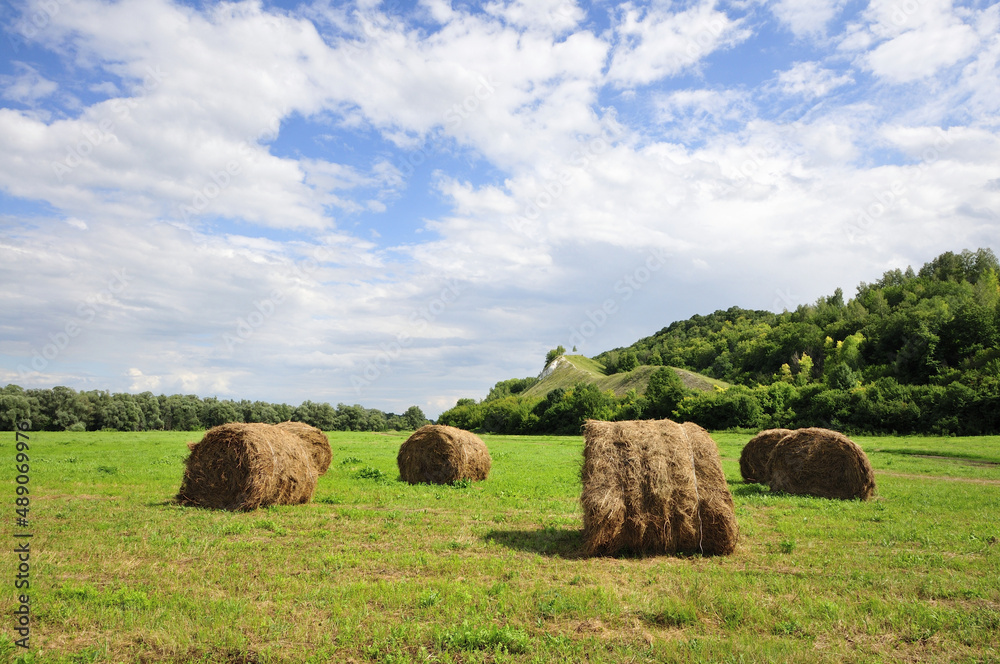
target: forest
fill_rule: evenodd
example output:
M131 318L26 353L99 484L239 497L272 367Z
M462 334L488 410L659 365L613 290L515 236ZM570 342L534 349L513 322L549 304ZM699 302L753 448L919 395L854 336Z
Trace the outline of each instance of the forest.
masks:
M411 430L428 423L421 409L414 405L401 415L355 405L316 403L308 400L296 407L259 401L220 400L213 397L203 399L195 395L155 395L148 391L136 395L96 390L77 391L65 386L42 389L27 389L11 384L0 389L0 430L12 430L19 422L28 421L33 430L63 431L86 431L107 430L130 431L171 430L189 431L203 429L230 422L250 422L275 423L290 420L301 421L328 431L366 431Z
M576 433L584 419L629 419L668 417L681 421L693 421L712 430L820 426L853 433L922 433L944 435L1000 434L1000 264L991 248L974 251L946 252L918 269L892 270L873 283L859 283L855 297L846 301L841 288L814 303L781 313L733 308L676 322L626 348L611 349L594 357L608 373L631 371L642 365L660 365L642 395L634 390L619 396L586 383L530 399L520 395L537 380L530 378L500 381L483 400L463 399L439 417L440 423L500 433ZM669 367L681 368L731 383L729 389L700 392L688 391Z

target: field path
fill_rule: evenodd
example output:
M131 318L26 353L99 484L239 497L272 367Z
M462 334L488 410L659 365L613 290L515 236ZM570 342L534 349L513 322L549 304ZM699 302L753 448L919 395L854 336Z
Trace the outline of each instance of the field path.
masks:
M876 475L883 475L907 479L928 480L936 480L960 482L971 483L985 485L1000 485L1000 480L983 479L975 478L965 478L949 476L912 474L880 470L875 470Z

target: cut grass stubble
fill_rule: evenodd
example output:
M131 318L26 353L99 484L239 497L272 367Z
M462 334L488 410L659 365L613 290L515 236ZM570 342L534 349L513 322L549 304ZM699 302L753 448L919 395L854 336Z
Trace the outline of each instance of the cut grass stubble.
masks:
M1000 462L1000 439L858 438L878 475L879 496L867 503L781 495L741 481L737 460L747 435L716 434L742 535L733 556L581 558L580 437L484 437L495 461L488 481L463 485L409 485L396 479L395 454L407 434L330 434L334 457L310 504L232 513L172 505L191 434L32 433L33 617L33 661L283 662L360 661L740 661L751 662L998 661L994 635L1000 627L1000 532L995 517L1000 507L1000 468L924 457L965 454L975 459ZM0 654L10 659L18 654L8 636L0 639ZM9 593L0 598L0 609L9 616L14 607ZM923 457L900 454L897 450L919 450Z

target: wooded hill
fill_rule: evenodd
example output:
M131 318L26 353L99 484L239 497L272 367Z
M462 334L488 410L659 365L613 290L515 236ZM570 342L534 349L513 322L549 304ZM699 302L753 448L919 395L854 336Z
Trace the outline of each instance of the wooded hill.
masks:
M439 418L440 423L505 433L577 432L583 419L627 419L661 417L694 421L711 429L822 426L854 433L924 433L970 435L1000 433L1000 266L992 249L944 253L918 269L892 270L873 283L860 283L855 296L846 303L841 289L815 303L780 313L734 308L677 322L629 346L602 353L587 361L599 371L580 372L577 384L552 386L536 378L501 380L481 402L465 398ZM732 384L727 388L693 391L679 379L678 369ZM573 357L571 363L577 370L583 362Z

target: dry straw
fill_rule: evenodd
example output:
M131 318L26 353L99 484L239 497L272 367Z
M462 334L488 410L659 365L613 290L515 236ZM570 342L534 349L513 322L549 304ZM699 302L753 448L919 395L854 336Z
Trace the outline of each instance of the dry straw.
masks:
M443 484L465 479L476 481L487 479L491 466L491 459L485 443L476 435L464 430L444 425L427 425L417 430L401 445L397 457L397 463L401 478L410 484L425 483Z
M307 503L311 499L316 488L318 475L308 446L297 436L272 425L233 423L215 427L207 431L201 441L191 447L191 452L185 463L185 471L177 498L180 503L227 510L250 510L273 504L283 505Z
M322 475L326 473L332 460L332 452L328 438L320 429L302 422L287 421L274 425L274 426L296 435L304 441L308 447L318 474Z
M585 442L581 500L584 516L584 552L588 555L612 555L619 552L670 554L678 552L725 556L734 550L738 537L733 501L723 474L717 446L705 430L692 423L678 424L669 420L610 422L588 420L584 427Z
M777 428L761 431L744 446L739 461L741 475L745 482L768 483L767 468L767 462L773 448L786 436L793 431L789 429Z
M767 470L771 490L789 493L839 499L859 499L866 500L873 496L876 488L873 470L865 453L857 444L838 432L820 428L806 428L797 430L786 436L775 446L769 458Z

